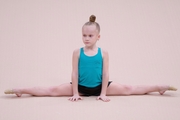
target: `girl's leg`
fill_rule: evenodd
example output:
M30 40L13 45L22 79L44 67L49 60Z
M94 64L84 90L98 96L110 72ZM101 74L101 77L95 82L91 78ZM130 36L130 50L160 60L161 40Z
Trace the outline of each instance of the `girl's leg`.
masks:
M24 88L19 88L5 91L5 94L15 94L19 97L21 97L22 94L27 94L37 96L71 96L73 95L72 84L68 83L63 84L58 86L46 87L40 87Z
M175 91L178 89L165 85L150 85L152 86L148 85L150 86L146 85L141 85L133 86L127 85L123 85L116 83L112 82L107 89L107 95L141 95L146 94L152 92L159 92L162 96L166 90L171 90Z

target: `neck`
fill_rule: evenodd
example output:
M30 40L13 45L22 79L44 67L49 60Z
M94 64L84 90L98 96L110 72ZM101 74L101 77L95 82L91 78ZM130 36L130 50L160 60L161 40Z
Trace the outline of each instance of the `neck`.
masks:
M84 48L88 50L96 50L97 48L97 46L95 45L93 46L85 46Z

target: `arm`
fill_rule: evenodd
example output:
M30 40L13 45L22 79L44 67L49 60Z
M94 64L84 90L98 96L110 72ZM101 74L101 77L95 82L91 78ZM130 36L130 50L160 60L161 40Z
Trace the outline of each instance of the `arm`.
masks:
M76 50L73 52L72 61L72 72L71 76L72 82L73 95L70 99L69 97L69 100L74 101L78 101L76 100L83 99L79 96L78 87L78 64L79 54L79 50L80 49Z
M103 50L103 66L102 81L102 87L100 96L97 98L100 99L106 102L110 101L109 97L108 99L106 95L107 87L109 79L109 57L108 52Z

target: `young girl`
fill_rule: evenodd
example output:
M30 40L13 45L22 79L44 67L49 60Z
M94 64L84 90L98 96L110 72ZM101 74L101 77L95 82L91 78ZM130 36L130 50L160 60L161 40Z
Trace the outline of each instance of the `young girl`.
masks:
M87 22L83 25L82 30L82 36L83 42L85 46L79 49L78 49L73 52L72 67L72 81L71 83L67 83L57 86L47 87L42 87L22 88L18 88L10 90L6 90L4 94L16 94L16 96L21 97L22 94L28 94L36 96L73 96L68 99L71 101L77 101L82 99L81 95L82 96L98 96L97 99L106 102L110 101L110 99L106 96L115 95L141 95L146 94L152 92L158 92L162 95L163 95L165 91L169 90L176 91L177 89L173 87L167 85L163 85L145 86L146 85L136 86L124 85L109 81L109 59L108 52L96 46L96 42L100 39L100 28L99 23L95 22L96 16L92 15L91 14L89 22Z

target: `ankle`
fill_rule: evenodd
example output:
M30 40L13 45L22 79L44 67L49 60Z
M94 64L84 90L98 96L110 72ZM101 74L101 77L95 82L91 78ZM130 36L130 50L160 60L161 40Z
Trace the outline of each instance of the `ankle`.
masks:
M164 91L168 90L170 86L166 85L160 85L159 87L159 91Z
M12 89L12 90L15 94L19 94L17 93L22 94L22 90L20 89Z

